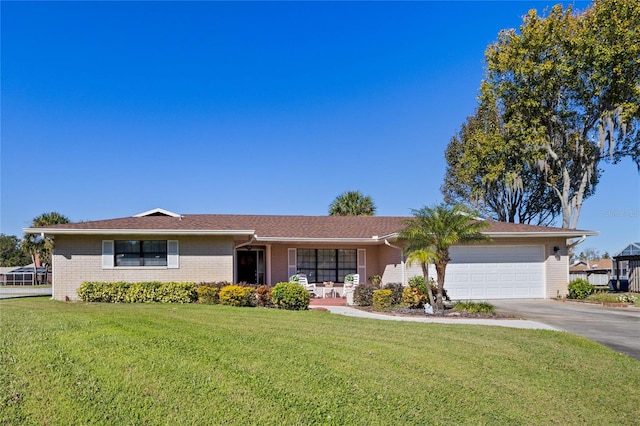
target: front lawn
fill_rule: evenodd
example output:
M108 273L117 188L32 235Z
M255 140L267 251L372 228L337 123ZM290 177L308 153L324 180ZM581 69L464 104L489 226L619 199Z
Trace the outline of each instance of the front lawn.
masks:
M2 424L68 425L73 424L364 424L637 424L640 414L640 363L586 339L560 332L460 325L445 325L359 319L312 311L297 312L209 305L63 303L43 298L0 300L0 417Z

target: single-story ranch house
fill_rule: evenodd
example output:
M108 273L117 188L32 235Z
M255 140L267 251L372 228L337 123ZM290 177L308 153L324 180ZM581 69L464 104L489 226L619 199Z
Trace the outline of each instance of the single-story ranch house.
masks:
M402 252L395 241L409 217L359 216L286 216L264 215L180 214L160 209L155 209L131 217L57 225L39 228L29 228L24 231L54 237L55 247L52 257L53 298L59 300L76 300L78 287L85 281L142 281L241 282L274 285L297 273L305 273L310 282L334 281L339 286L346 274L359 273L361 283L375 275L381 275L382 283L405 282L412 276L422 274L419 265L404 265ZM598 235L594 232L489 221L490 225L484 232L493 239L481 245L455 246L450 249L451 261L448 266L445 286L451 298L457 300L477 300L515 298L552 298L566 294L569 277L567 239Z

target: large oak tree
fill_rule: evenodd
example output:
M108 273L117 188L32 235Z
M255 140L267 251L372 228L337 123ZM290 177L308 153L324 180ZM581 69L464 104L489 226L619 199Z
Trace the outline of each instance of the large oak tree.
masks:
M532 162L526 160L531 154L524 145L509 135L494 102L484 99L478 107L474 116L468 118L457 135L452 138L445 152L447 167L444 182L441 188L446 203L465 203L498 221L545 225L550 224L559 213L560 203L545 182L544 175Z
M554 6L547 16L541 16L533 9L526 15L520 28L502 31L495 43L486 50L486 79L482 82L479 109L495 108L500 124L498 151L504 146L514 156L503 174L493 181L501 184L489 188L494 197L508 200L507 191L515 188L533 195L539 192L540 180L527 178L539 176L556 200L543 199L551 213L559 208L564 228L576 228L583 201L594 193L601 173L599 165L602 160L616 162L628 155L640 166L640 5L637 0L595 0L589 8L579 14L571 7ZM497 162L488 154L484 168L500 165L505 157L498 156ZM472 143L451 148L451 155L473 148ZM477 178L485 178L491 174L482 168L477 170ZM449 186L457 181L457 176L448 176ZM464 175L460 180L461 185L466 185ZM474 196L474 186L468 192ZM501 209L509 210L506 204Z

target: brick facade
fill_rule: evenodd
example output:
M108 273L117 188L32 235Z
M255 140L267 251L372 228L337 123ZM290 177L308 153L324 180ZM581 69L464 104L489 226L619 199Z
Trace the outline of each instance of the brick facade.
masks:
M232 237L198 236L182 236L178 238L173 236L109 236L114 240L175 239L179 240L179 269L171 269L164 267L116 267L112 269L102 269L102 237L83 235L78 236L60 235L55 238L55 247L53 259L53 297L58 300L77 300L77 289L83 281L125 281L129 282L148 281L182 281L201 282L234 281L234 242ZM366 273L360 283L366 283L369 276L380 274L383 278L383 283L402 282L402 268L399 249L383 245L368 245L364 246L328 244L293 244L276 243L258 247L267 250L267 284L271 285L288 280L287 254L289 248L325 248L366 249ZM567 295L568 271L568 254L564 238L511 238L493 241L495 243L516 246L540 245L544 247L545 297L553 298ZM405 282L414 275L423 275L420 266L416 264L412 266L405 265ZM432 265L429 272L435 277L435 271ZM560 252L554 253L554 246L560 247Z
M55 237L55 248L53 258L53 298L59 300L77 300L77 290L83 281L104 281L108 282L119 281L133 282L146 281L159 281L163 282L176 281L204 282L233 281L233 256L234 252L233 239L229 237L184 236L178 238L159 235L151 237L147 236L108 236L113 240L147 240L152 239L179 240L179 269L170 269L163 267L116 267L112 269L102 269L102 241L107 238L86 235L76 236L60 235Z

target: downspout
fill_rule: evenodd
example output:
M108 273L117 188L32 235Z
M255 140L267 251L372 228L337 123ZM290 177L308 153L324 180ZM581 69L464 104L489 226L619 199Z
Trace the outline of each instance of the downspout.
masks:
M401 247L396 246L389 243L388 239L384 239L385 246L386 245L392 248L394 248L400 250L401 254L401 258L402 278L402 285L405 286L405 266L403 250Z
M236 246L234 246L234 249L236 249L244 247L248 245L250 245L256 241L255 235L256 234L252 235L250 240L248 242L242 243Z
M580 244L586 240L587 236L585 235L584 234L581 238L569 244L567 244L567 250L571 250L572 249L576 246Z

